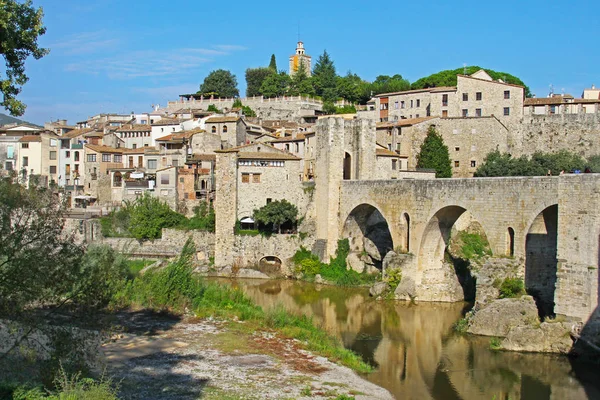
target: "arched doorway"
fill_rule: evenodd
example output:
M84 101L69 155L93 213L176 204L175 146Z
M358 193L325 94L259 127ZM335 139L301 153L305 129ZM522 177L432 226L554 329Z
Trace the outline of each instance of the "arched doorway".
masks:
M553 205L545 209L535 217L528 231L525 244L526 252L526 256L525 285L527 292L535 298L540 317L549 316L554 315L554 298L557 275L557 239L558 205Z
M436 301L451 301L474 300L475 296L475 280L471 274L469 261L465 255L453 255L453 253L460 253L460 250L447 251L453 237L462 233L475 234L482 238L482 242L487 243L487 238L480 223L464 208L457 206L447 206L437 211L427 224L422 237L419 252L418 269L421 274L422 286L429 289L420 295L421 300ZM459 236L459 242L463 239Z
M341 237L349 239L350 252L357 253L371 258L375 267L381 270L381 263L386 254L394 248L392 238L387 221L376 207L368 204L361 204L353 209L345 221Z
M348 180L352 179L352 175L351 171L352 167L351 156L350 154L346 152L344 157L343 168L343 178L344 180Z

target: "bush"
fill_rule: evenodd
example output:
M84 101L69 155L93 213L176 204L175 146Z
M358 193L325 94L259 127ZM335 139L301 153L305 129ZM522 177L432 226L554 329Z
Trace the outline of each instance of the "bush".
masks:
M395 290L397 288L401 281L402 275L401 269L399 268L392 268L394 269L390 269L386 270L386 274L385 281L388 285L391 290Z
M518 278L505 278L500 285L499 289L500 293L499 298L512 298L519 297L525 294L524 283L522 279Z
M464 231L461 231L458 236L458 238L463 244L461 248L462 258L469 260L475 258L479 258L487 255L491 255L492 253L489 246L489 243L486 237L476 233L468 233Z
M468 327L468 322L466 318L462 318L456 322L453 326L454 330L459 333L464 333L467 331Z
M201 230L205 231L214 232L215 230L215 214L214 209L211 204L210 206L205 203L201 203L200 205L194 208L194 216L190 218L186 225L186 228L192 230Z
M169 205L157 198L147 193L145 195L137 199L131 211L131 216L129 230L133 236L138 239L156 239L161 237L162 229L184 225L187 220L183 215L171 210Z

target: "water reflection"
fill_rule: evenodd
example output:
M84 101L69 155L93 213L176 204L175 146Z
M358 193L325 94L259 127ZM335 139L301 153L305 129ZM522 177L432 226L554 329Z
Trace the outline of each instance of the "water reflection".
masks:
M574 365L565 357L547 355L489 351L489 338L469 337L454 334L452 326L462 316L464 304L432 303L412 304L393 302L376 302L369 297L367 290L341 288L288 281L222 281L240 287L258 304L266 308L281 304L292 311L310 315L331 333L340 337L345 346L352 349L377 368L367 379L386 388L398 399L495 399L499 400L518 399L576 399L600 398L599 372L596 366Z

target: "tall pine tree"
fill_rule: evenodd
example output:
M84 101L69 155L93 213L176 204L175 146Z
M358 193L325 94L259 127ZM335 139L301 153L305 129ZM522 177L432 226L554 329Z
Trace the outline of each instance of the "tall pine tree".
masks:
M322 97L324 101L331 102L337 100L336 81L337 76L335 67L333 62L326 50L318 59L313 70L312 79L316 94Z
M269 68L276 72L277 72L277 68L276 59L274 54L272 54L271 57L270 61Z
M423 143L417 156L417 168L435 169L436 173L436 178L450 178L452 175L452 168L448 148L445 144L442 137L436 130L434 126L430 126L428 133Z

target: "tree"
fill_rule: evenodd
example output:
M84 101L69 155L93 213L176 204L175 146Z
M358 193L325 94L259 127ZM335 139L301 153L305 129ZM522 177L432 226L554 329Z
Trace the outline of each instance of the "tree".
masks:
M215 93L220 97L239 97L239 91L237 87L237 81L236 76L229 71L221 69L219 69L209 73L209 74L201 85L198 93L208 95Z
M408 80L404 79L400 74L396 74L393 76L381 75L377 76L375 80L371 85L371 91L373 95L384 93L388 93L404 91L409 90L411 86Z
M288 90L288 95L294 96L301 95L307 95L314 96L315 92L310 78L307 73L306 67L303 61L301 61L297 71L294 74L291 79L290 86Z
M131 210L130 223L129 231L136 239L153 239L160 238L162 233L162 228L167 228L184 225L187 222L185 216L174 211L166 203L155 197L150 195L146 191L145 195L137 199Z
M358 75L354 74L350 71L343 77L340 76L336 77L336 92L338 96L353 103L365 103L370 99L368 86L370 86L368 82L362 80Z
M274 70L270 68L250 68L246 70L245 76L247 85L246 94L247 97L258 96L262 95L261 88L262 84L266 78L270 75L275 74Z
M46 33L46 29L42 23L43 12L41 8L35 9L30 0L22 4L14 0L2 0L0 4L0 53L4 58L6 67L5 71L6 79L0 79L0 90L3 95L3 100L0 104L9 111L11 115L19 116L24 114L26 105L15 98L21 91L23 86L29 79L25 73L25 61L30 56L39 59L48 54L49 50L38 46L37 41L38 37Z
M322 97L324 101L335 101L338 97L336 90L336 70L334 64L326 50L319 57L314 67L312 76L316 94Z
M561 171L570 172L574 170L579 170L583 171L586 165L589 165L589 161L587 161L577 154L564 150L554 153L548 153L536 152L530 157L524 155L518 158L513 158L509 153L501 153L497 150L486 155L483 162L475 171L474 176L479 177L518 176L544 176L550 171L552 175L558 175ZM594 160L591 156L589 160Z
M281 233L281 225L287 222L295 223L297 220L298 210L296 206L284 199L280 201L273 201L260 208L261 209L254 210L253 215L255 221L267 225L271 224L278 228L278 232Z
M452 171L448 148L444 143L443 139L440 134L436 131L435 127L431 126L417 156L417 168L435 169L436 173L436 178L450 178L452 175Z
M248 106L243 105L242 101L238 98L233 102L232 108L240 108L242 109L242 113L244 116L251 117L256 117L256 113Z
M267 77L263 82L260 89L264 97L276 97L285 95L287 93L291 80L288 74L283 71L277 74L272 74Z
M271 57L269 65L268 69L269 68L274 72L278 71L277 70L276 58L274 54L272 54Z

